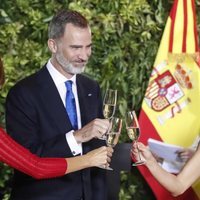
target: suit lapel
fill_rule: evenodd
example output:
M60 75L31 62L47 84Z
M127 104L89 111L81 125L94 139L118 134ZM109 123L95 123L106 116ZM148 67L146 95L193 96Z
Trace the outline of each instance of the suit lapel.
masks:
M95 109L97 109L97 105L96 107L97 102L95 102L96 98L96 91L94 91L94 87L91 86L91 82L86 81L84 76L82 75L77 75L77 89L79 101L81 117L82 126L86 125L86 124L98 116L95 113Z
M67 113L59 94L57 89L46 67L44 67L41 71L40 75L41 75L42 84L40 86L39 91L41 91L40 95L42 100L42 105L46 107L46 110L48 110L48 114L50 115L53 120L52 123L56 123L55 124L61 132L65 131L64 132L68 131L72 129L71 124L68 117Z

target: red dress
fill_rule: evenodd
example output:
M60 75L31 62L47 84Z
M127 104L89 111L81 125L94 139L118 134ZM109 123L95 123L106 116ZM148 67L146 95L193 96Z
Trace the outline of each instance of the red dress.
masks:
M20 145L16 142L7 134L5 132L1 127L0 130L0 161L5 163L12 167L25 173L37 179L48 178L50 178L64 175L67 169L67 163L65 159L63 158L41 158L33 154L25 148Z

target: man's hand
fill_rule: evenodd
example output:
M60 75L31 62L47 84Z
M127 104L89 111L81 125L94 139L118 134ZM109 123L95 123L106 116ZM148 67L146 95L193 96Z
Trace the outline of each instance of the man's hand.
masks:
M109 127L109 120L105 119L97 119L99 118L95 119L86 125L81 129L78 130L74 132L74 136L77 142L77 143L81 143L89 141L94 138L99 138L106 133Z

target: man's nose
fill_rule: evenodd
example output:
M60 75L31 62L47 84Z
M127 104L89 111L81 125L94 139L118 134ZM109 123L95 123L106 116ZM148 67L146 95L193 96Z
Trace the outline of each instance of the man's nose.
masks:
M79 55L79 59L80 58L85 61L87 61L91 54L91 49L82 49Z

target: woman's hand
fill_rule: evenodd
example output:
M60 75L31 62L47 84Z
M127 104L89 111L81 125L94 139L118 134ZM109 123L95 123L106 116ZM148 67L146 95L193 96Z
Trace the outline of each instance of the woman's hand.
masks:
M91 167L94 166L98 167L99 166L109 166L109 162L110 163L113 152L113 149L110 147L102 146L104 147L101 147L97 149L91 151L86 154L87 158L86 158L87 160L88 158L89 164Z
M179 157L181 160L181 161L186 162L194 155L195 151L195 150L188 148L184 148L184 149L177 151L177 153Z
M132 157L137 160L139 159L138 154L138 149L139 149L142 159L143 160L144 160L147 165L148 163L154 161L152 162L156 162L156 160L154 156L152 154L148 147L141 143L142 142L136 142L138 143L133 143L132 150L131 148Z

